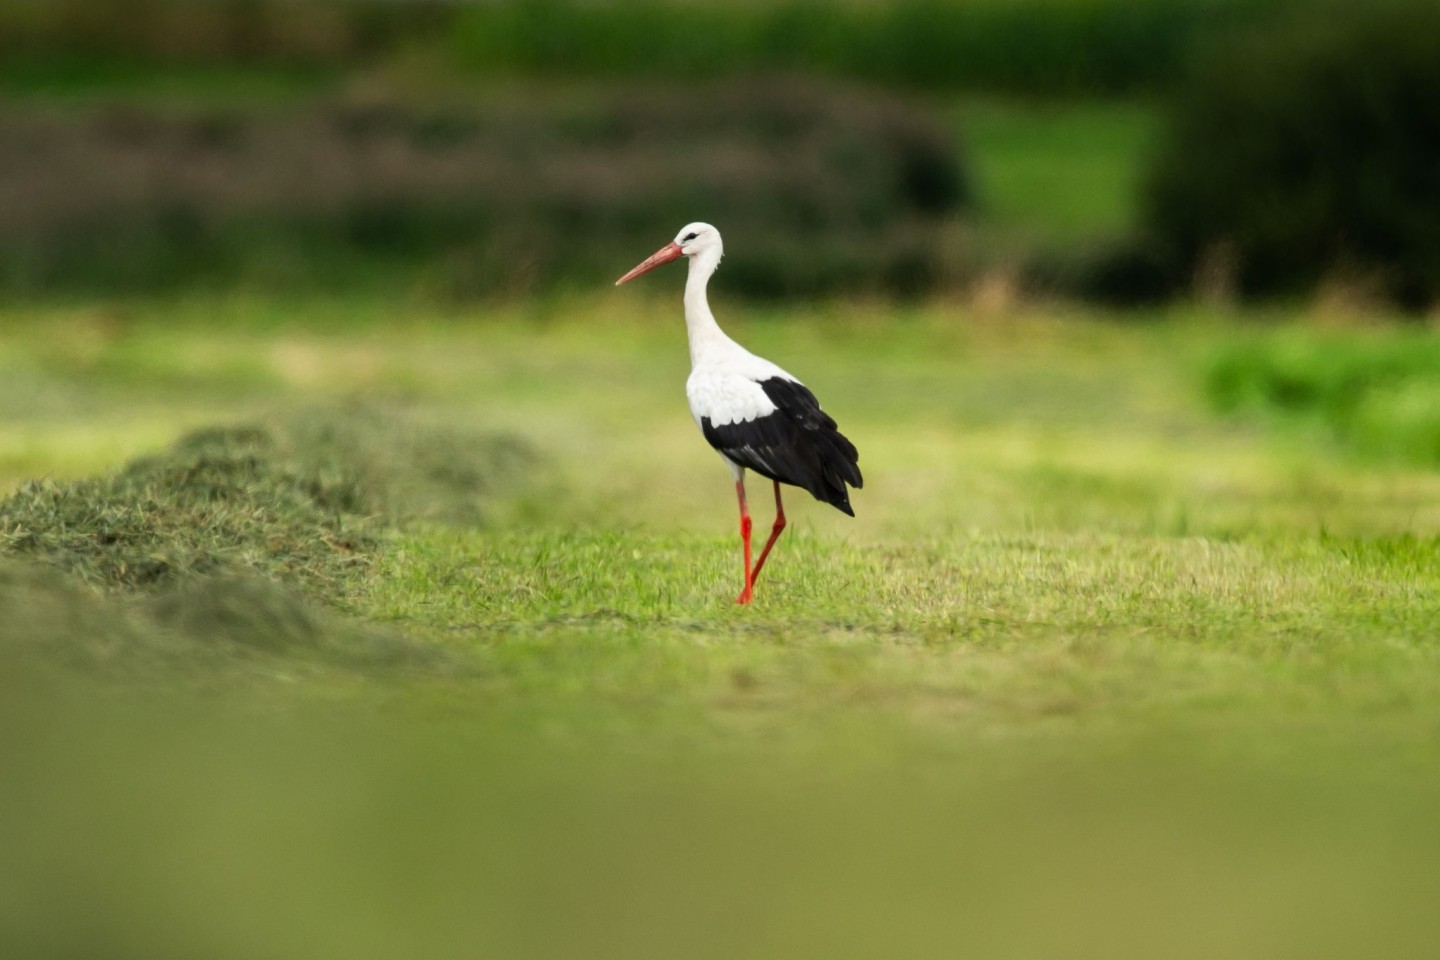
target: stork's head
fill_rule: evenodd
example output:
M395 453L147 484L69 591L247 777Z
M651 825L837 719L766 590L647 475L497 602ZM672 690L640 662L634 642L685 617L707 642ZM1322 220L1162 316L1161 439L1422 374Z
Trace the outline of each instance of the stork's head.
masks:
M694 222L683 227L672 242L659 250L616 281L617 286L626 282L656 267L681 257L704 257L717 265L723 253L723 244L718 230L712 225L701 222Z

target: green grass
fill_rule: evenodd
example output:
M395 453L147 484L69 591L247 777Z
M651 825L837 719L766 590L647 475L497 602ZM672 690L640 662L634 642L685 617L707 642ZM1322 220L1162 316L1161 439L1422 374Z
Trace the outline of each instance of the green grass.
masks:
M633 293L450 310L408 302L215 299L15 308L1 311L0 484L108 473L206 423L284 424L300 409L402 409L393 423L442 424L458 461L480 449L465 438L515 435L537 453L516 481L487 492L479 517L407 506L377 516L375 562L346 571L339 595L287 580L306 605L228 591L203 602L76 587L21 568L0 567L0 845L0 929L15 956L742 956L1420 957L1434 944L1440 723L1440 479L1430 470L1367 459L1211 412L1204 379L1216 354L1247 335L1241 318L1173 313L1139 325L1097 315L844 305L761 312L726 305L721 272L716 307L734 335L806 378L861 449L867 481L853 519L793 494L791 523L749 609L736 608L738 545L727 473L696 433L682 399L687 365L677 303ZM120 672L104 654L127 642L155 652ZM359 429L348 452L364 460L390 433ZM331 655L371 644L437 658ZM105 641L86 656L60 656L75 633ZM261 611L288 640L266 646Z

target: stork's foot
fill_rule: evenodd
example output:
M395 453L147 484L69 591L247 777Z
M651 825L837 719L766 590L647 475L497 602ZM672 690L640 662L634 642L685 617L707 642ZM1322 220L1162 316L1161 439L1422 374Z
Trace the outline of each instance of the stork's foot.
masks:
M740 605L747 605L751 603L753 599L753 587L747 586L740 594L737 598L736 603Z

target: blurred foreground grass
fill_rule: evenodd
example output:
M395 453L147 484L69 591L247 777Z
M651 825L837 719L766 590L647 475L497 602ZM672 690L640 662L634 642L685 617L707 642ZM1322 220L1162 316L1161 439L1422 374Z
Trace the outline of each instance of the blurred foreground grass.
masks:
M403 301L206 299L6 308L0 315L0 484L106 473L200 425L277 424L306 409L394 410L394 423L444 425L444 437L516 436L537 453L525 478L489 494L476 514L380 520L377 562L351 566L308 630L385 631L445 655L432 663L315 657L315 643L240 644L204 661L172 656L133 672L61 670L33 649L75 634L206 638L133 597L11 577L0 582L0 933L10 956L531 956L1427 956L1437 934L1440 701L1439 479L1426 469L1361 459L1312 435L1220 418L1206 410L1205 377L1244 332L1237 318L1172 313L1143 326L1037 308L999 316L946 305L904 310L860 305L777 311L725 307L721 274L716 308L734 334L808 380L861 448L867 477L854 521L792 496L791 522L751 610L734 609L736 542L728 477L684 411L685 350L677 303L630 294L452 311ZM356 456L395 455L391 477L414 465L384 433L357 432ZM1394 338L1384 327L1344 337Z

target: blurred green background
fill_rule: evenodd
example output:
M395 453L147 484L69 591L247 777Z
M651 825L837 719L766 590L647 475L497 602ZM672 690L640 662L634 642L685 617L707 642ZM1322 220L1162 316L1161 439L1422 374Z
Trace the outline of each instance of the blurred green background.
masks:
M8 0L0 24L0 955L22 957L1430 957L1440 934L1440 645L1440 163L1440 7L1416 0L1003 0L387 2L376 0ZM721 227L728 250L711 295L725 329L810 382L860 448L867 479L853 522L798 498L753 610L734 609L736 544L729 479L685 416L678 267L615 291L610 282L696 218Z
M763 297L863 291L898 296L970 289L998 275L1033 291L1132 304L1191 294L1289 296L1327 287L1423 310L1434 301L1440 266L1440 200L1429 149L1439 120L1433 4L1388 1L1373 10L1319 0L1254 3L1237 0L997 0L840 3L465 3L16 0L0 12L0 281L13 291L67 289L142 290L217 282L346 287L358 271L464 298L528 294L608 276L600 251L664 234L706 210L723 210L736 291Z

